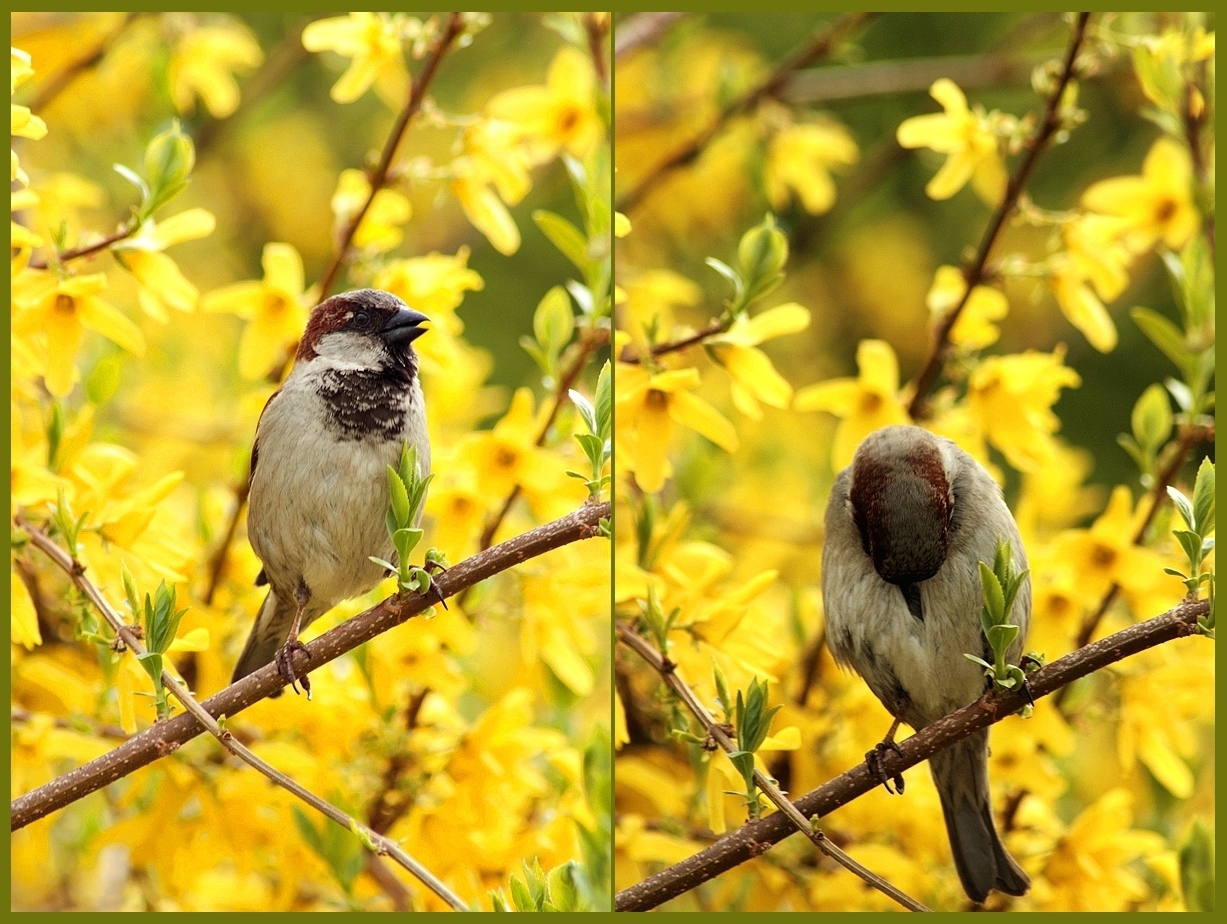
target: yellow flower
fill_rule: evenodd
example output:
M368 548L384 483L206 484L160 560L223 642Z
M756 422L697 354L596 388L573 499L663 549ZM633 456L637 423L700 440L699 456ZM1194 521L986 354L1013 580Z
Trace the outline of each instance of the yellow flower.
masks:
M1082 205L1089 210L1123 219L1122 241L1136 253L1143 252L1160 239L1171 250L1180 250L1200 228L1200 217L1191 200L1192 166L1188 151L1181 145L1168 137L1160 137L1152 146L1144 161L1141 176L1114 177L1094 183L1082 196Z
M215 290L201 298L201 307L203 311L233 313L250 322L244 329L239 348L239 372L247 379L258 379L266 375L284 356L286 350L297 343L306 325L307 313L304 303L304 283L302 259L290 244L270 243L264 246L262 261L265 280L241 282Z
M718 362L726 368L732 378L732 395L736 408L753 419L761 419L762 413L757 402L761 401L776 408L787 408L792 398L793 388L776 370L768 356L756 346L767 340L804 330L810 323L810 311L795 303L788 303L764 311L752 319L745 314L739 315L727 331L709 340L708 344Z
M1047 463L1055 452L1051 435L1060 428L1060 419L1050 410L1058 399L1061 388L1078 387L1082 381L1075 371L1063 365L1064 349L1059 347L1050 354L1030 351L1020 354L989 357L971 373L968 385L968 404L992 444L1003 453L1010 464L1020 471L1033 470Z
M549 68L545 85L513 88L499 93L488 102L486 112L493 118L515 125L517 137L524 146L532 164L549 162L563 149L581 160L604 138L604 126L595 106L596 79L589 56L575 47L565 44L556 54Z
M86 328L96 331L134 355L143 356L145 348L144 338L137 326L111 304L97 295L107 288L106 275L100 273L57 280L54 275L42 271L25 269L13 281L13 301L19 310L13 321L13 332L20 334L43 332L46 336L46 384L49 391L58 398L71 393L75 372L75 358Z
M204 208L192 208L158 223L151 218L146 220L137 234L113 247L117 260L135 276L138 282L138 301L144 311L163 324L169 320L168 307L188 313L195 308L199 293L196 287L184 277L176 263L160 251L175 244L204 237L212 233L216 224L214 216Z
M697 284L672 270L661 268L648 270L637 274L627 281L625 288L627 299L624 323L634 341L641 346L646 345L651 330L656 341L666 340L673 323L673 310L675 306L692 307L698 304L702 297L702 290Z
M452 335L459 335L464 329L463 322L454 314L467 291L480 291L484 286L483 278L466 265L471 251L463 245L453 257L435 252L425 256L393 261L376 275L373 287L390 292L415 309L429 316L433 329L443 329Z
M10 573L11 593L11 610L10 633L11 642L31 650L42 642L36 611L28 589L14 568Z
M47 128L45 123L40 117L33 115L29 108L21 105L11 104L11 135L36 140L43 138L47 133Z
M774 209L779 211L788 205L791 189L800 199L805 210L811 214L821 214L830 209L836 198L835 186L829 172L832 166L854 164L859 156L858 148L850 133L842 125L833 122L792 125L777 132L771 140L767 155L765 178L767 194Z
M32 66L31 56L25 51L11 46L10 72L11 76L11 95L15 92L16 88L30 78L35 72Z
M970 180L976 193L987 203L996 206L1004 193L1008 179L991 118L980 109L969 110L965 96L959 87L947 78L940 78L930 87L930 95L943 106L945 113L912 117L904 121L896 131L899 145L906 148L928 147L938 152L949 154L945 164L926 186L926 194L938 200L950 198Z
M231 115L239 106L240 92L232 72L238 70L249 70L260 65L264 59L259 44L248 28L237 20L228 17L221 23L194 29L186 34L176 47L168 66L167 76L171 97L180 113L189 114L195 110L195 97L200 96L212 117L221 119Z
M1060 308L1070 322L1101 352L1110 352L1117 344L1117 331L1102 301L1114 301L1128 285L1128 268L1134 256L1120 240L1121 233L1127 229L1125 221L1119 218L1090 214L1067 222L1062 228L1063 251L1053 255L1048 261L1052 272L1049 282Z
M398 246L403 239L403 232L398 226L408 221L412 212L409 200L401 193L388 189L379 189L353 237L353 244L359 248L369 248L383 253ZM371 190L369 181L362 170L346 169L341 172L331 203L338 231L345 229L370 196Z
M328 50L353 59L346 71L331 89L331 96L338 104L356 101L378 80L385 100L404 86L407 79L402 50L401 18L384 13L352 12L347 16L318 20L306 26L302 34L303 45L308 51L317 52Z
M898 396L898 364L894 351L887 342L879 340L863 340L857 348L857 363L860 373L858 378L838 378L808 386L798 391L793 403L794 409L801 411L825 411L843 419L835 434L832 452L832 467L837 472L848 466L859 443L870 433L884 426L909 423L910 419Z
M737 434L732 424L712 406L689 392L700 384L698 369L689 368L652 373L638 365L618 363L615 392L617 426L621 443L627 447L630 461L624 468L635 473L636 481L645 492L654 493L662 488L666 477L667 455L676 423L691 428L728 452L736 451L738 444Z
M950 339L954 344L976 350L989 346L998 339L1000 332L994 323L1007 316L1009 305L1006 296L1000 290L979 284L971 293L950 333ZM966 279L962 271L953 266L943 265L937 269L932 286L926 298L926 304L935 319L943 317L957 305L966 291Z

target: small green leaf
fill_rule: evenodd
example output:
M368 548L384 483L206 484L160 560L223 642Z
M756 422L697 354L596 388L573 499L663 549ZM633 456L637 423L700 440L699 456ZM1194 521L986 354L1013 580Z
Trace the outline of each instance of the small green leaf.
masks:
M1193 506L1180 490L1172 486L1168 486L1166 490L1168 495L1176 506L1184 520L1190 527L1194 525L1196 521Z
M579 412L590 433L595 435L600 432L595 409L585 396L575 389L570 389L568 394L572 402Z
M410 511L409 499L406 487L398 472L389 465L386 472L389 492L390 508L398 528L409 525Z
M1195 818L1180 847L1179 854L1179 864L1181 887L1188 911L1213 911L1215 907L1215 881L1216 877L1214 833L1203 818Z
M1183 334L1179 330L1172 322L1162 315L1146 307L1136 306L1130 313L1137 325L1152 343L1157 347L1183 372L1187 372L1190 356Z
M1213 531L1215 508L1215 465L1206 457L1198 468L1195 482L1193 500L1194 529L1201 536L1207 536Z
M609 440L612 434L612 413L613 393L611 369L610 363L607 359L599 374L595 394L595 412L597 424L596 432L602 439Z
M1151 456L1166 442L1171 432L1173 421L1168 395L1160 384L1151 384L1140 396L1133 409L1131 420L1133 434L1139 444Z
M1004 617L1004 593L998 578L985 563L979 562L979 567L983 592L984 603L993 624L1000 624Z
M587 273L591 266L592 260L588 253L588 241L579 229L564 218L548 210L536 210L532 214L533 221L557 249L572 262L581 273Z
M533 318L533 328L537 341L550 357L556 357L560 349L570 341L574 328L574 316L569 298L564 288L560 286L553 286L539 302Z
M713 660L713 668L715 684L717 690L717 694L724 716L724 721L728 721L731 715L733 705L730 696L726 678L724 673L719 664Z

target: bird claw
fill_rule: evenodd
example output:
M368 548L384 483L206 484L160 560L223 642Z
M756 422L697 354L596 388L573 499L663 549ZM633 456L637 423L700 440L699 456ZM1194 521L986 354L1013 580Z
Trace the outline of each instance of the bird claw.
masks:
M299 693L297 684L300 680L309 700L311 699L311 686L307 676L297 677L293 665L293 656L295 652L300 651L304 653L310 661L311 654L303 643L295 639L286 642L275 654L275 660L281 678L293 689L295 693Z
M431 588L436 598L446 611L449 609L438 585L433 579L436 574L446 573L449 569L437 561L427 560L424 565L424 568L431 577Z
M903 756L897 744L892 740L883 740L865 754L865 760L868 770L873 777L880 781L888 793L903 795L904 781L901 774L888 775L882 765L882 759L887 751L892 751L901 758ZM895 788L890 787L893 782Z

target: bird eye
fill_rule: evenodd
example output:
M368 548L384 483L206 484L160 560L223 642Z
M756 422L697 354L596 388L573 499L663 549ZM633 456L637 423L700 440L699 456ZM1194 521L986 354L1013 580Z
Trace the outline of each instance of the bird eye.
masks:
M359 311L353 317L353 323L357 326L365 326L369 320L367 313Z

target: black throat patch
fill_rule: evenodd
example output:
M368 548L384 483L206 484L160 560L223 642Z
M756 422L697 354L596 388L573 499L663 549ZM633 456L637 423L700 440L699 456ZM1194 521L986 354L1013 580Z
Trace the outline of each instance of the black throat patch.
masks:
M416 371L416 362L400 367L392 367L381 370L326 370L321 374L319 390L328 410L327 421L330 430L342 441L359 441L371 438L392 441L403 440L407 415L412 397L411 385Z

